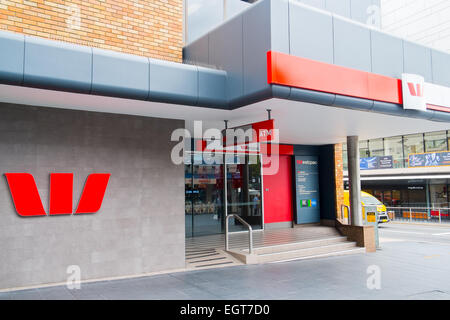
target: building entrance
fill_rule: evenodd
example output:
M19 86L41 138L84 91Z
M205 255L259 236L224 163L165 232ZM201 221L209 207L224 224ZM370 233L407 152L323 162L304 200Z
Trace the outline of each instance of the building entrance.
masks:
M223 233L225 229L224 200L224 173L223 156L220 164L211 160L211 155L204 153L190 153L185 162L185 213L186 237L191 237ZM227 204L228 214L237 214L250 224L254 230L263 229L261 161L260 155L235 154L227 158L225 167L227 176ZM230 218L230 231L243 231L247 228L234 219Z

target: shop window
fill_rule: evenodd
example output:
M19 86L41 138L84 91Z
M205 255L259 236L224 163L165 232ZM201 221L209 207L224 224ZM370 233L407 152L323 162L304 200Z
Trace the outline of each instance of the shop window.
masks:
M383 156L384 154L384 148L383 139L376 139L372 140L369 140L368 145L369 143L369 153L370 157Z
M363 141L360 141L359 144L360 158L366 158L370 156L368 142L367 140Z
M443 131L439 132L425 133L424 137L425 141L425 152L434 152L445 151L448 149L447 144L448 143L447 138L448 140L446 131Z
M401 194L400 190L392 190L392 195L391 206L400 206L401 204Z
M403 137L403 139L404 153L406 158L405 161L405 165L407 168L408 164L409 156L411 154L424 153L424 145L423 134L415 134L413 135L408 135Z
M404 159L403 152L402 137L400 136L401 137L396 137L388 138L384 139L384 155L393 157L393 164L394 168L403 168L404 166Z
M448 131L447 132L447 147L450 152L450 130Z
M447 189L447 185L445 184L432 184L429 186L430 190L430 198L431 206L436 208L443 207L448 207L448 200L447 198L448 194Z
M392 204L392 193L389 189L389 191L384 191L383 194L383 203L387 206L391 206Z

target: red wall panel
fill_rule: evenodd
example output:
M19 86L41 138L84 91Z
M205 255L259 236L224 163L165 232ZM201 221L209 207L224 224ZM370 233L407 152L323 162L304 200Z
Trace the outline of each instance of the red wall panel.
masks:
M291 156L285 155L279 155L279 169L277 175L264 175L264 165L263 168L263 181L264 203L264 223L288 222L293 220L292 169L292 160Z

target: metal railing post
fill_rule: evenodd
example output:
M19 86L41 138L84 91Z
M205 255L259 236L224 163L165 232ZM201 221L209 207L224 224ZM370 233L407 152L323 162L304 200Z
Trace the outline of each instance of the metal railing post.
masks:
M341 207L341 218L343 222L345 218L345 209L347 209L348 216L347 219L347 224L350 225L351 225L351 216L350 207L346 205L342 204Z
M225 251L228 251L229 249L229 243L228 238L229 234L228 227L229 220L227 216L226 215L225 222Z
M225 250L228 251L229 249L229 222L228 222L231 217L233 217L239 221L244 225L247 227L249 234L249 254L253 254L253 231L251 225L244 220L239 216L236 214L231 214L226 216L225 221Z
M434 223L445 224L447 221L444 219L448 216L445 212L450 212L450 208L442 207L437 208L435 207L386 207L386 210L391 210L389 209L395 210L395 215L398 210L400 210L400 216L402 220L406 221L413 222L412 214L413 210L416 210L417 216L415 219L421 220L422 219L429 219L427 220ZM431 218L427 213L422 211L431 210ZM409 210L409 218L404 214L408 211L405 210Z

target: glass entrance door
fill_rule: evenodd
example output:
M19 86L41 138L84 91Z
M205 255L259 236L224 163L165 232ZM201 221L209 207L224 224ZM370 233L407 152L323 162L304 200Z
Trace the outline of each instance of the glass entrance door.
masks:
M185 207L186 237L191 237L223 233L225 220L224 211L224 183L223 164L205 164L200 154L194 153L185 165ZM261 169L260 156L235 155L233 160L227 158L226 164L227 176L227 184L228 214L237 214L253 226L253 230L262 228ZM231 217L230 222L230 231L238 231L247 229Z
M261 192L262 188L261 173L261 165L260 156L238 155L234 164L227 164L227 187L228 209L228 214L237 214L252 226L253 229L262 229L262 199ZM248 229L235 219L230 218L230 231L243 231Z

